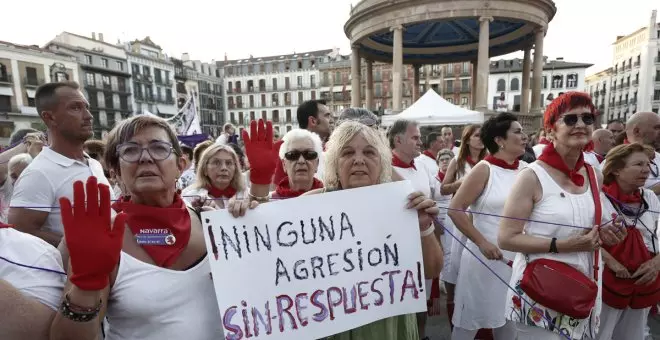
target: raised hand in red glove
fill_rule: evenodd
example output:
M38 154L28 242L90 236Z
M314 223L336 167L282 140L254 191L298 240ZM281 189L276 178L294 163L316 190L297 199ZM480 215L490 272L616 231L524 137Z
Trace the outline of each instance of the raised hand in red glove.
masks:
M72 270L70 277L71 282L81 290L95 291L105 288L109 283L110 274L118 264L123 242L123 237L127 215L123 213L117 214L113 225L111 219L110 194L109 187L104 184L98 184L96 177L89 177L86 184L86 190L81 180L74 183L73 206L68 198L64 197L59 199L66 243L69 251Z
M276 161L273 156L273 129L272 124L269 120L264 124L264 120L260 119L258 123L253 120L250 125L250 132L249 137L245 130L242 131L242 136L245 146L246 153L250 166L250 181L255 184L264 185L270 184L276 167Z

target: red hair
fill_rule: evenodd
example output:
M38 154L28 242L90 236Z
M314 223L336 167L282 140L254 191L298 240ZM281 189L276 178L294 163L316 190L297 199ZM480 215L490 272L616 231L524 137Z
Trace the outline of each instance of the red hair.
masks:
M544 116L544 127L547 129L552 129L560 115L577 107L587 107L592 114L597 114L595 107L589 95L585 92L571 91L563 94L554 99L547 107Z

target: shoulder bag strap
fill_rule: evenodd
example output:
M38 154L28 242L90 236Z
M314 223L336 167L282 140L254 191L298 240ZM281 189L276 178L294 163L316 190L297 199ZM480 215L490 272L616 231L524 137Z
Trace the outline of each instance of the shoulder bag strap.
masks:
M594 168L588 164L585 164L586 168L589 178L590 187L594 203L595 209L594 224L600 228L601 221L602 209L600 198L600 193L598 187L597 179ZM594 252L594 281L598 281L599 261L599 248L596 248Z

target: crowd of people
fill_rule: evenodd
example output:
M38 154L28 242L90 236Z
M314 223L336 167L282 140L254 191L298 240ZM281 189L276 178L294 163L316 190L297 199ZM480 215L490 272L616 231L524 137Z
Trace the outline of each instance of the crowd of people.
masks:
M459 141L448 126L422 136L418 123L399 119L384 133L375 114L362 108L346 108L336 117L322 101L310 100L297 107L298 128L276 137L271 122L253 121L238 137L235 127L228 123L218 138L193 145L182 144L167 121L154 115L140 115L121 121L101 140L94 140L89 105L76 82L42 84L35 95L36 107L49 133L32 130L15 131L9 148L0 153L0 303L0 339L222 339L223 329L214 288L209 259L203 235L201 212L226 208L234 217L260 213L254 207L274 201L405 180L413 186L405 208L417 211L418 225L402 226L419 235L430 310L437 301L438 287L444 289L453 339L543 340L547 339L644 340L648 333L647 319L660 300L658 241L660 154L660 117L654 113L636 112L626 122L612 121L596 130L597 113L588 94L568 91L546 107L541 131L527 134L513 113L499 113L479 125L465 125ZM420 340L433 336L425 332L428 312L390 317L326 338L334 340Z

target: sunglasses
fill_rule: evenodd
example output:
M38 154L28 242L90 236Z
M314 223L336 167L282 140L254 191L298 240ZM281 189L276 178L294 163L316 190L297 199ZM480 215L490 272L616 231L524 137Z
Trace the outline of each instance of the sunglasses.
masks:
M317 151L313 151L307 150L303 151L293 150L295 151L290 151L285 153L285 159L289 160L290 161L296 161L302 156L305 160L309 161L317 159L318 155Z
M569 114L565 115L562 117L562 121L568 126L574 126L578 123L578 119L580 116L582 121L586 126L594 124L595 119L595 115L590 113L586 113L581 115L575 114Z

